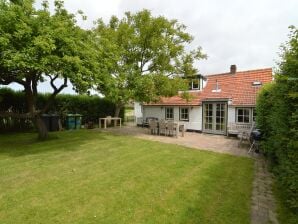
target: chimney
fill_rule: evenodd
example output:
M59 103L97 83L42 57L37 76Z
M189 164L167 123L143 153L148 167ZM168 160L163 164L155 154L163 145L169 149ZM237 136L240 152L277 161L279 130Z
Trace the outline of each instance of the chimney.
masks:
M235 74L237 69L236 65L231 65L230 68L230 72L231 74Z

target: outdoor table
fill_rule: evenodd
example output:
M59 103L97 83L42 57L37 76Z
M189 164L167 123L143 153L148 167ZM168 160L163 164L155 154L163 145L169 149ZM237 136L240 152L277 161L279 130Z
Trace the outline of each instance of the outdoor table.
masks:
M179 133L180 132L181 132L181 136L184 137L185 130L184 125L185 124L180 124L175 122L176 125L177 123L176 132L176 137L178 137ZM158 121L157 124L157 134L160 134L160 126Z
M103 129L104 128L105 130L107 127L107 120L110 120L114 122L114 127L116 127L119 120L119 125L121 129L121 118L117 117L113 117L109 118L105 117L107 118L100 118L99 121L99 128L102 128L102 124L101 126L102 122L103 120L104 122L103 121L104 125Z

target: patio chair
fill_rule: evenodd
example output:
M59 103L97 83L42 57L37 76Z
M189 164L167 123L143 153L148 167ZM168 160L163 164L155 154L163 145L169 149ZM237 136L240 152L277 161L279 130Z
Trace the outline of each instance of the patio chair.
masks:
M156 120L154 119L150 119L149 122L149 133L154 134L158 134L158 124Z
M169 136L174 136L174 134L177 138L177 130L178 132L177 128L178 124L173 122L174 121L169 121L167 124L167 132Z
M164 120L160 120L159 125L159 135L163 134L164 135L168 134L167 133L167 125L165 121Z
M250 140L251 134L255 128L255 123L253 122L250 128L251 129L244 129L239 132L238 137L240 139L238 145L239 148L242 145L243 141L247 141L250 145Z

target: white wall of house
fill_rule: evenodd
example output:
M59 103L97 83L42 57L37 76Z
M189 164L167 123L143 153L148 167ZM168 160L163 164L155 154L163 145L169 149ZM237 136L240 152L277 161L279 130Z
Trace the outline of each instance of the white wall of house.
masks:
M194 130L199 131L202 129L202 107L200 106L188 107L189 109L189 121L181 121L179 117L179 113L180 107L178 106L168 106L169 107L173 107L174 111L174 120L175 122L179 122L179 124L184 124L186 129ZM165 111L167 106L145 106L143 108L143 118L150 117L155 117L159 119L165 119Z
M202 129L202 108L201 106L197 106L191 109L190 107L189 121L187 122L182 122L185 124L185 128L188 129L192 130L201 131Z
M160 119L158 120L163 119L164 119L164 112L165 114L164 109L161 108L163 107L155 106L143 106L143 118L145 119L147 117L154 117Z
M138 102L134 102L134 115L136 118L140 118L143 117L142 109L142 105Z
M237 122L235 120L236 115L235 112L236 114L235 109L235 107L233 106L228 106L228 118L227 123L230 124L228 123L233 123Z

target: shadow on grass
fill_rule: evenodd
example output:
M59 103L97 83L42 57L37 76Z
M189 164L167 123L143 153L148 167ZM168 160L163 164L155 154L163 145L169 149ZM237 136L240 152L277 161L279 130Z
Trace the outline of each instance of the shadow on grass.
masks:
M74 151L82 149L79 146L90 142L95 140L98 141L102 141L107 140L106 134L84 130L78 131L71 131L57 132L49 133L49 139L41 141L37 139L37 133L19 133L0 135L0 155L2 154L14 157L24 156L34 154L42 153L46 153L52 151Z

